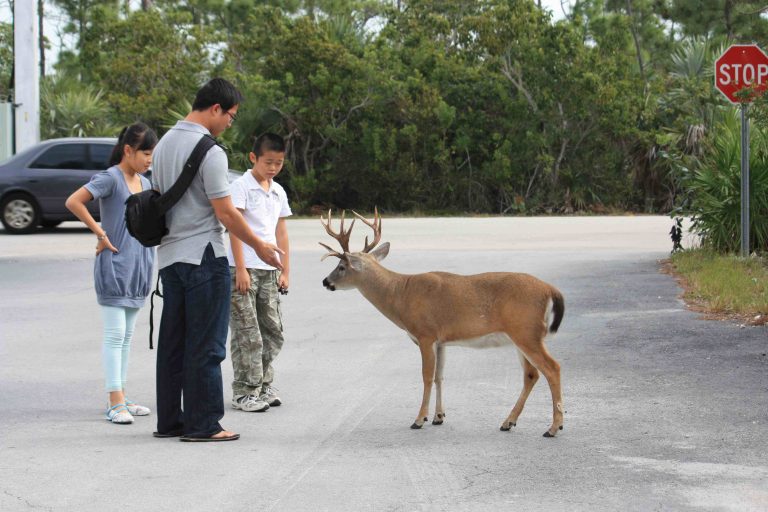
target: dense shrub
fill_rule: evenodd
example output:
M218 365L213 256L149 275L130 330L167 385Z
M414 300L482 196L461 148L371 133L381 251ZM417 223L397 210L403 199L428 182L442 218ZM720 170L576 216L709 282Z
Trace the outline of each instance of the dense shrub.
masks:
M740 249L741 201L741 167L740 118L734 109L733 115L728 116L718 125L712 142L698 169L690 173L684 183L689 189L687 201L681 212L690 215L693 221L692 228L701 238L703 244L721 252L736 252ZM753 251L768 252L768 138L764 130L754 125L750 131L750 246Z

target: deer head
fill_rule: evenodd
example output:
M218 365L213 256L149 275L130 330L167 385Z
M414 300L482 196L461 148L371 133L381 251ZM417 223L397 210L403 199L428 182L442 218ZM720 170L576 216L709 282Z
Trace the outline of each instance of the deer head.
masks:
M347 231L344 230L345 211L342 211L339 231L335 233L331 227L332 215L330 209L326 220L321 216L321 221L327 233L339 242L342 252L337 251L323 243L319 244L329 251L323 256L322 260L330 256L339 258L339 263L336 267L323 281L323 285L329 290L357 288L359 277L373 264L385 258L389 250L389 242L385 243L376 248L381 238L381 220L376 207L373 221L369 221L357 213L352 211L355 216L372 229L374 233L373 240L369 243L366 235L363 251L351 253L349 249L349 239L355 220L354 218Z

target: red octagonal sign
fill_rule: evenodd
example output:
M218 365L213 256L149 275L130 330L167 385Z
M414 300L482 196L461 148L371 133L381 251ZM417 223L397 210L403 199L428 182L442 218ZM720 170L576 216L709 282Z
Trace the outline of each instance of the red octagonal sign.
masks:
M731 103L740 103L752 101L758 95L763 93L768 86L768 56L756 45L732 45L715 61L715 86ZM737 92L747 89L751 92L744 97L737 97Z

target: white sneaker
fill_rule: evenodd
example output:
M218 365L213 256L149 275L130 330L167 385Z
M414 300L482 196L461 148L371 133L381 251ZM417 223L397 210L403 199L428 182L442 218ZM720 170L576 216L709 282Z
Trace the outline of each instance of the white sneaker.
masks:
M130 424L134 422L134 418L133 417L128 410L125 404L118 404L111 407L107 410L106 417L107 421L117 424Z
M278 389L272 386L268 386L267 388L263 389L259 399L265 401L271 406L280 406L282 402L277 393Z
M150 415L151 411L149 408L138 404L130 400L126 399L125 404L130 414L134 416L146 416Z
M269 403L254 395L235 395L231 402L233 407L233 408L247 412L263 412L270 408Z

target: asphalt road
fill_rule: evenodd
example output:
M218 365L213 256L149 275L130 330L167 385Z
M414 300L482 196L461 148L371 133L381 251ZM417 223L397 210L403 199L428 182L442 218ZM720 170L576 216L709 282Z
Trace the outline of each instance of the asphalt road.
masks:
M330 241L317 220L289 221L293 267L291 291L283 303L286 344L276 363L276 382L285 404L260 415L227 409L222 425L243 435L240 441L199 445L152 438L154 415L123 427L103 420L105 399L100 362L100 318L92 286L93 238L79 224L69 223L54 231L27 236L0 235L0 510L101 511L105 510L264 511L463 511L518 510L569 511L768 510L768 329L703 320L685 308L673 278L659 272L659 260L668 256L670 219L662 217L384 219L384 239L393 243L385 266L405 274L437 269L464 274L499 270L529 272L559 287L566 297L566 315L559 333L549 343L550 352L562 365L566 428L553 440L541 437L551 421L550 394L542 377L515 429L498 431L522 387L522 374L514 349L448 348L445 375L446 423L409 430L422 397L419 350L355 291L327 292L320 284L336 261L318 261L324 252L316 242ZM147 349L149 306L140 313L129 373L129 394L138 401L154 407L154 352ZM230 393L231 365L224 362L226 400ZM351 244L362 247L363 225Z

